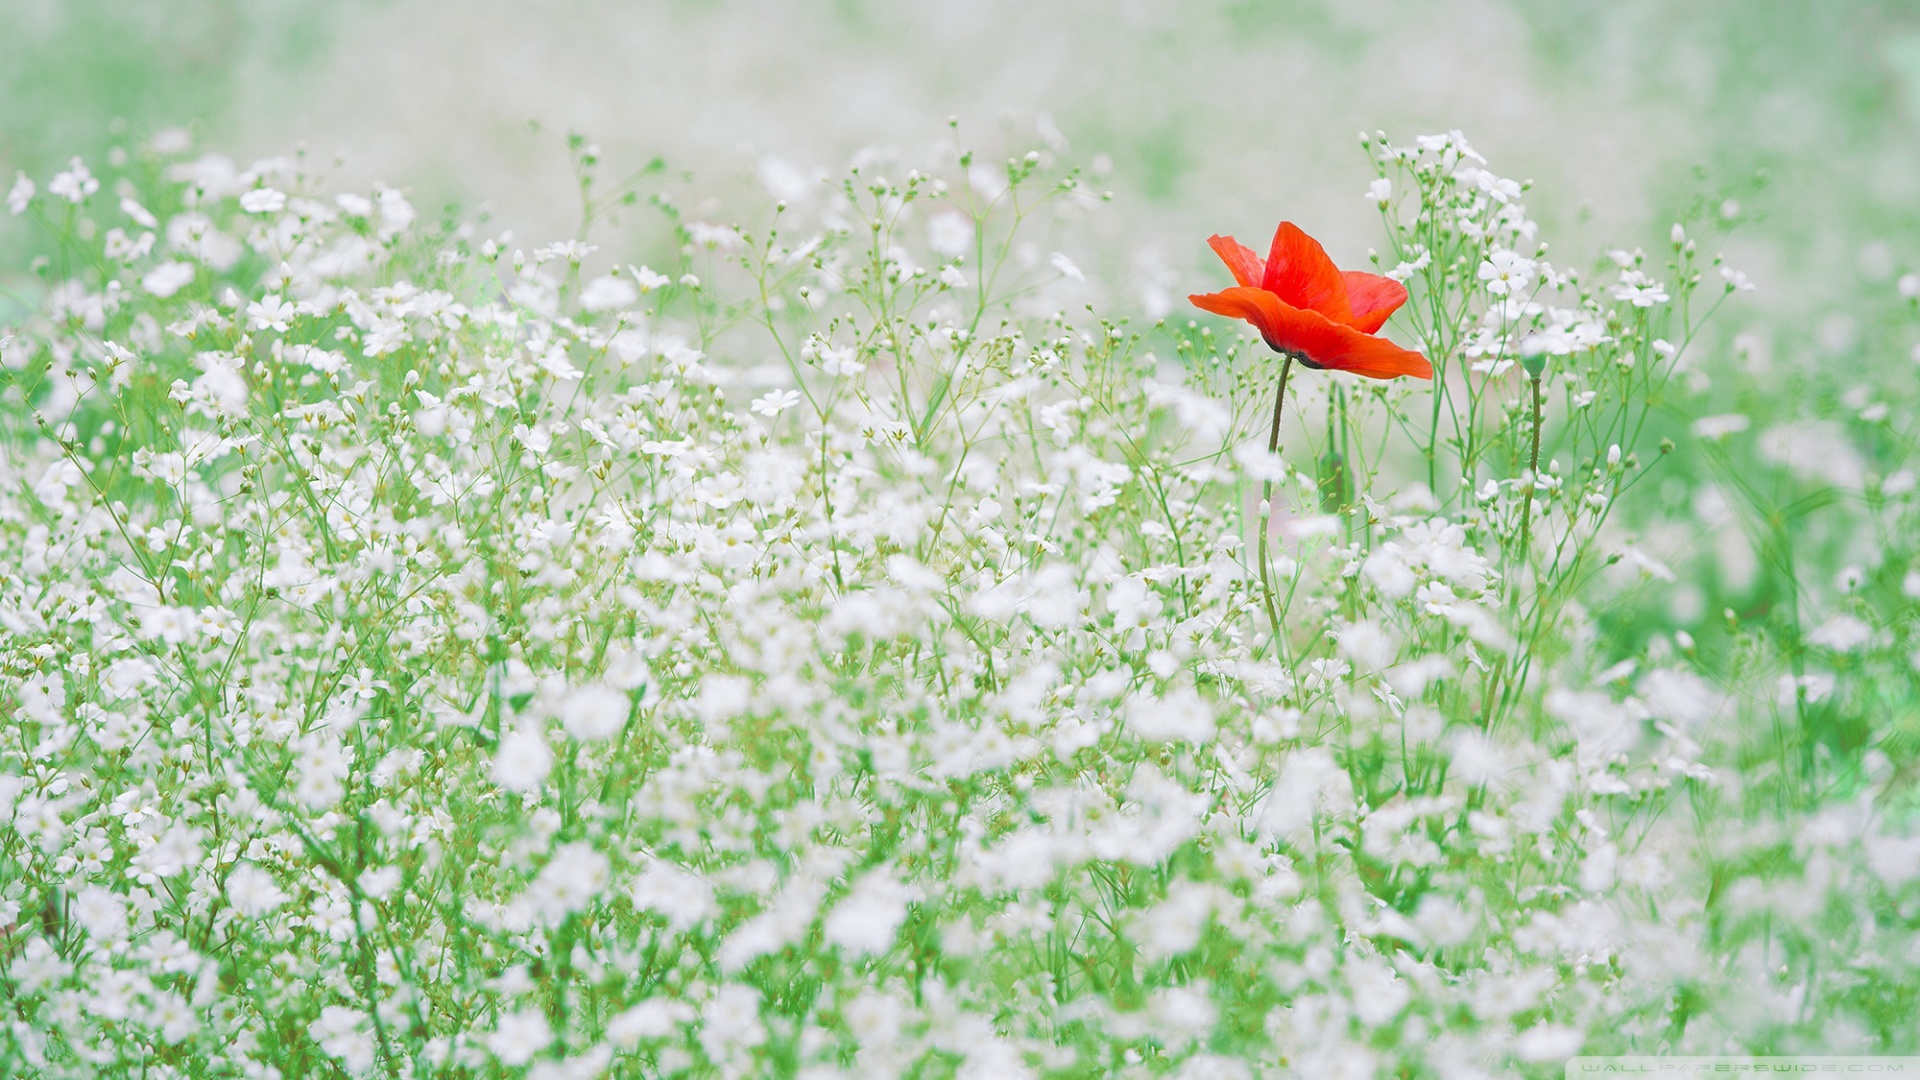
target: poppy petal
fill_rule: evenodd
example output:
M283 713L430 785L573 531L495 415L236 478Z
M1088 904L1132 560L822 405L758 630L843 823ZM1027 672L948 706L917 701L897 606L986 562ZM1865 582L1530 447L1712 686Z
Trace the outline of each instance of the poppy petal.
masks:
M1264 263L1257 254L1231 237L1215 235L1208 238L1208 244L1229 268L1239 286L1260 287L1264 272Z
M1340 370L1364 377L1383 380L1406 376L1431 380L1433 376L1431 363L1421 354L1401 347L1386 339L1356 331L1349 327L1334 326L1347 350L1336 359L1322 360L1322 366L1332 370Z
M1371 334L1379 330L1389 316L1407 301L1408 293L1404 286L1390 278L1359 271L1343 271L1342 276L1346 285L1353 316L1351 324L1355 329Z
M1264 340L1275 350L1291 353L1326 369L1346 371L1366 377L1384 379L1405 376L1432 378L1432 367L1423 355L1349 326L1332 321L1318 312L1297 308L1263 289L1236 287L1218 293L1191 295L1189 301L1206 311L1247 321L1259 329Z
M1256 287L1233 287L1214 294L1192 294L1187 298L1196 306L1208 312L1248 322L1255 326L1269 345L1277 349L1283 348L1269 331L1269 326L1279 326L1286 317L1277 310L1283 306L1272 294Z
M1283 222L1276 231L1260 286L1294 307L1315 311L1338 323L1351 323L1352 313L1345 280L1319 243L1290 222Z

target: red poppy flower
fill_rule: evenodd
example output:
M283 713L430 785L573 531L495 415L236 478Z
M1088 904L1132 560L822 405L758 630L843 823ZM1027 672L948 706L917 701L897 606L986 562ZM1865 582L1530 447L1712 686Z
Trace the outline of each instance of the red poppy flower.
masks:
M1251 322L1273 350L1290 354L1309 367L1343 371L1378 379L1408 376L1431 379L1433 367L1425 357L1375 335L1390 314L1408 300L1406 288L1389 278L1363 272L1338 270L1319 243L1291 223L1283 221L1276 232L1269 255L1264 263L1254 252L1229 237L1215 235L1207 241L1232 272L1238 285L1217 293L1190 295L1190 301L1206 311Z

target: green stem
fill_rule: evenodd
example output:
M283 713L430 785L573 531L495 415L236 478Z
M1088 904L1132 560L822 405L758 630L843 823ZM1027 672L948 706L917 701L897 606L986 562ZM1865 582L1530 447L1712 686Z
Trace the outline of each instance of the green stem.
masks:
M1277 656L1281 632L1268 554L1273 480L1269 474L1263 481L1257 555L1265 606L1271 628L1273 645ZM1294 358L1291 353L1283 353L1283 366L1278 383L1268 445L1269 456L1277 454L1286 386Z
M1528 483L1526 490L1521 526L1521 541L1518 552L1523 562L1530 562L1530 540L1531 510L1538 481L1539 456L1543 407L1540 376L1536 375L1530 378L1533 415Z

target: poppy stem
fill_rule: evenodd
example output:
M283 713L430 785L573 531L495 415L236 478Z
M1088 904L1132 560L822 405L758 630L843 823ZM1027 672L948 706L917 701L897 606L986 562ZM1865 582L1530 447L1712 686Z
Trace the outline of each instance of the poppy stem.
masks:
M1270 474L1263 480L1257 555L1265 607L1271 628L1273 647L1278 653L1281 631L1269 560L1269 537L1272 508L1273 479ZM1294 358L1291 353L1282 353L1283 365L1278 383L1268 445L1268 455L1277 455L1286 386Z
M1529 471L1521 524L1521 540L1519 551L1522 561L1530 557L1530 539L1531 511L1538 482L1538 466L1543 408L1540 375L1532 375L1530 380L1533 414Z

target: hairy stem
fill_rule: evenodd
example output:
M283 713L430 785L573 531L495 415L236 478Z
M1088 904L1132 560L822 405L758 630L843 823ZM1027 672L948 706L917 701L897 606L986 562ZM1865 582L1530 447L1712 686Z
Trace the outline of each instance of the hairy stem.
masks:
M1260 514L1257 557L1265 606L1270 625L1273 645L1277 653L1281 633L1268 552L1273 486L1273 479L1268 475L1263 481ZM1293 359L1292 353L1283 353L1283 365L1277 388L1268 445L1269 455L1277 454L1286 388Z
M1530 380L1533 410L1528 482L1526 489L1521 526L1519 553L1522 560L1527 561L1530 556L1530 539L1531 511L1538 480L1538 467L1543 410L1541 378L1536 374Z

